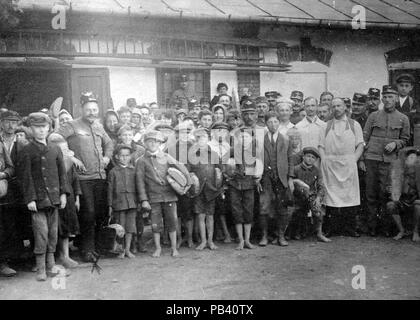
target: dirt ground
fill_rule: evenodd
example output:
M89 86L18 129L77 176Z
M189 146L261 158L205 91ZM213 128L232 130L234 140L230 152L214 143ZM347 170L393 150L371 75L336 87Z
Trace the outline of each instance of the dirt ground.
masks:
M66 279L65 289L53 289L51 278L45 283L36 282L34 273L21 271L16 278L0 278L0 299L218 299L392 299L420 299L420 244L415 244L408 239L397 242L391 239L366 237L356 238L334 237L332 243L319 243L312 239L306 239L302 241L291 241L289 247L270 246L253 250L235 251L235 244L219 244L219 250L199 252L191 249L181 248L181 257L171 258L169 248L164 248L163 256L157 260L149 255L152 249L150 242L149 253L139 254L132 260L103 259L98 263L103 269L102 274L91 273L91 264L85 264L72 271L72 275ZM366 273L366 289L353 290L351 283L354 276L351 268L356 265L364 266Z

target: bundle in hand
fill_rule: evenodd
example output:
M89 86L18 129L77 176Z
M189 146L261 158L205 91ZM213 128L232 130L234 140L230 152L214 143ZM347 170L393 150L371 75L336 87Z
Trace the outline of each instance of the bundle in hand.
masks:
M181 173L178 169L171 167L170 167L167 172L167 181L177 194L181 195L185 195L191 186L190 187L187 183L187 179L182 172Z

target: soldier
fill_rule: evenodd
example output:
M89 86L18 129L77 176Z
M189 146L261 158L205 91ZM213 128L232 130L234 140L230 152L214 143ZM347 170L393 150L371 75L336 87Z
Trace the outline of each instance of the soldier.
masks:
M270 112L271 110L272 112L277 104L278 100L282 95L279 92L275 91L267 91L269 92L265 92L265 98L266 96L268 103Z
M260 96L255 99L255 103L257 108L258 117L257 124L261 126L265 126L265 116L266 114L269 110L269 106L268 101L266 97L265 97Z
M292 113L290 117L290 121L294 124L298 123L302 119L300 115L300 112L303 108L303 99L304 97L303 92L299 91L292 91L290 98L294 103L292 107Z
M331 106L334 95L330 92L326 91L322 93L321 92L320 99L320 104L327 104Z
M397 110L398 93L396 87L389 85L384 85L382 91L382 100L384 104L384 109L374 112L369 115L363 131L364 139L367 146L364 153L364 161L359 162L359 167L366 172L366 194L368 209L368 224L371 236L376 236L378 209L381 209L380 213L385 213L384 207L387 202L387 188L389 184L390 165L392 161L396 159L398 151L407 145L410 137L410 126L408 117ZM389 231L385 230L385 235L389 235Z
M352 103L350 98L346 97L341 99L344 101L344 102L346 106L347 114L350 116L352 112Z
M375 111L379 110L379 107L381 103L380 96L380 90L376 88L370 88L367 95L368 101L367 109L368 113L369 114Z
M353 96L352 107L352 111L351 118L357 121L363 129L367 120L367 110L366 112L367 97L365 94L357 93L356 92Z
M188 109L188 104L191 99L194 95L191 89L189 88L188 83L188 77L184 74L180 76L179 83L179 89L175 90L172 94L171 99L171 103L174 103L174 101L179 99L181 102L181 107L184 109Z

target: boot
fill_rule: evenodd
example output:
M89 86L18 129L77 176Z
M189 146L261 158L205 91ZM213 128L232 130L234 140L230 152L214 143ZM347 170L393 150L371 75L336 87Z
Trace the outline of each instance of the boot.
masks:
M46 265L45 254L37 254L36 257L37 272L36 279L38 281L45 281L47 280L46 269Z
M53 277L57 275L58 274L57 270L54 270L55 264L55 260L54 253L47 253L46 262L46 269L48 276Z
M12 277L16 275L17 273L16 271L11 268L5 263L0 263L0 276L5 277Z
M281 215L279 219L279 233L278 244L281 246L288 246L288 243L285 238L285 233L289 223L290 217L288 214L284 214L286 215Z

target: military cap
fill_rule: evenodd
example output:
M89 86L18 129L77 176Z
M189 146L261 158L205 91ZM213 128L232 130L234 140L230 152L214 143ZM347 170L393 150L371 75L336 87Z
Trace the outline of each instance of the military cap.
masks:
M209 136L209 131L208 129L203 127L200 127L196 129L191 133L195 136L193 137L208 136Z
M218 122L214 123L211 127L211 129L222 129L229 130L229 127L227 123L223 122Z
M19 121L21 120L21 118L18 112L12 110L8 110L2 113L1 114L1 120Z
M415 79L413 75L406 73L405 73L398 75L396 78L396 82L399 83L404 82L408 82L412 84L416 83L415 82Z
M259 96L255 98L255 102L256 104L260 104L263 103L268 104L268 101L266 97L264 96Z
M42 112L35 112L30 114L29 115L29 124L32 126L43 126L48 124L51 125L51 121L50 117L46 114Z
M133 150L133 149L130 145L122 144L117 144L114 150L114 155L117 155L121 150L125 149L130 150L130 154Z
M98 102L98 99L96 95L92 92L84 92L81 94L80 101L81 106L89 102Z
M282 96L279 92L275 91L269 91L265 92L265 97L270 98L277 98Z
M344 101L344 102L347 108L351 108L352 105L351 100L350 98L346 97L341 99Z
M352 104L355 104L362 105L367 103L367 95L360 93L354 93L352 101Z
M150 139L153 139L157 141L164 142L164 138L160 132L156 130L150 130L144 134L144 140L145 142Z
M242 103L241 110L242 113L247 112L256 112L256 106L254 102L250 100L246 100Z
M367 98L376 98L380 99L380 90L376 88L369 88L367 96L369 97Z
M321 158L320 157L319 153L317 149L313 147L307 147L303 148L303 151L302 151L304 155L308 153L313 155L317 158Z
M299 91L292 91L290 98L291 99L297 99L301 101L303 101L303 96L304 98L303 92Z
M157 125L156 125L154 129L158 131L161 130L169 130L174 131L174 128L171 126L167 124L162 123Z
M382 95L389 94L393 94L398 95L398 92L396 87L392 85L384 85L382 89Z

